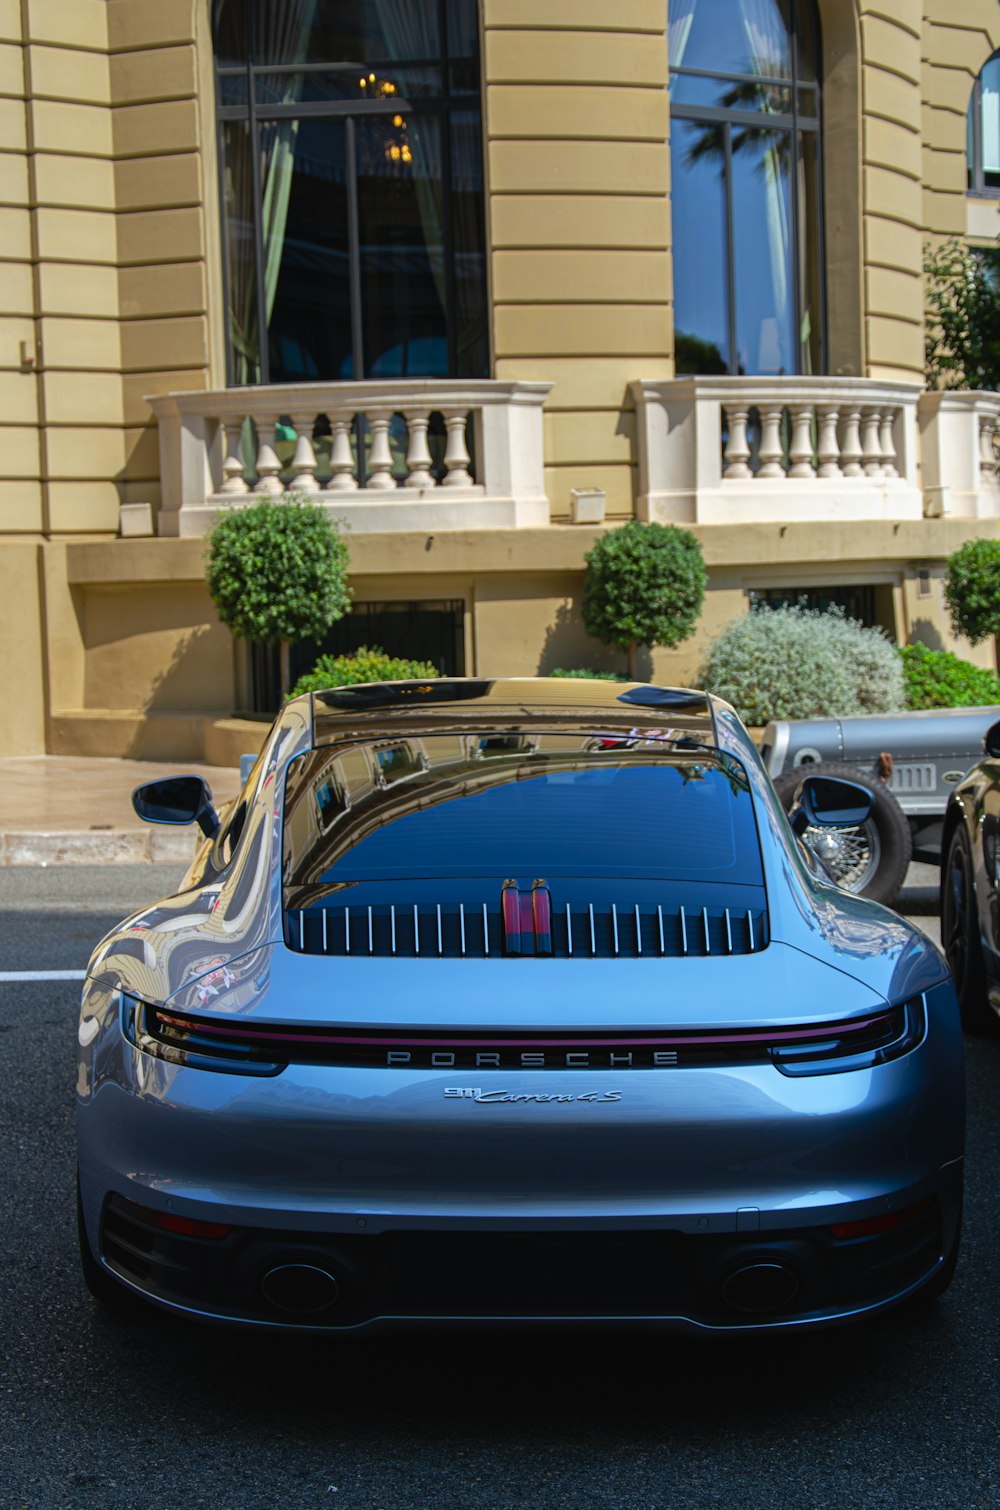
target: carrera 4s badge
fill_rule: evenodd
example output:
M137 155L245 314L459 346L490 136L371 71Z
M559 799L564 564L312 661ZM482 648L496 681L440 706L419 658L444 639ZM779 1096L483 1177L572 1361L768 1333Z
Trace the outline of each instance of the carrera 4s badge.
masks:
M592 1092L573 1094L538 1092L512 1092L505 1090L485 1091L478 1087L451 1087L444 1090L444 1098L469 1100L482 1104L523 1103L613 1103L621 1100L622 1092L610 1091L602 1093Z

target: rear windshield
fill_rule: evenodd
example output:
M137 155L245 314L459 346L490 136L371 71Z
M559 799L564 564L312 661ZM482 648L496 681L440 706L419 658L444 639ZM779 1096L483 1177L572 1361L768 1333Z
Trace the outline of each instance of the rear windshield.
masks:
M286 789L283 874L287 885L486 876L637 878L763 884L760 849L746 775L739 763L717 752L681 751L665 740L560 734L459 735L341 745L312 750L291 765Z

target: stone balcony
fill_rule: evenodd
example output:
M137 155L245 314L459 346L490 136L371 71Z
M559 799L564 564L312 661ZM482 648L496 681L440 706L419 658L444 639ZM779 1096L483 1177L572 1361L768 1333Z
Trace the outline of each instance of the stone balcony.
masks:
M203 536L221 510L292 492L308 494L353 531L445 530L531 527L548 524L551 510L544 490L542 408L551 383L426 380L242 387L213 391L175 392L148 398L158 422L162 497L157 533L167 536Z
M157 532L164 536L202 536L221 510L295 492L310 495L355 533L538 528L551 522L544 484L543 406L552 385L546 382L402 380L328 384L279 385L168 393L148 400L158 420L162 495ZM729 525L999 518L1000 492L996 445L1000 430L1000 393L926 392L919 385L854 378L691 377L631 382L636 411L639 518L664 522Z
M918 385L843 378L777 377L693 377L631 383L637 414L640 518L664 522L731 524L920 519L925 515L918 470Z

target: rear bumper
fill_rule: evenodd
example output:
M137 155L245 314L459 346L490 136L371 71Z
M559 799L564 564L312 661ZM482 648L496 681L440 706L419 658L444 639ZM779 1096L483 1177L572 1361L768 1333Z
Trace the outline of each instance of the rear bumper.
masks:
M827 1225L802 1224L765 1232L696 1235L661 1226L604 1227L557 1224L358 1230L349 1234L242 1227L208 1238L164 1232L150 1218L149 1209L112 1195L103 1205L99 1220L100 1261L128 1288L169 1311L233 1326L353 1335L448 1326L508 1326L612 1329L642 1326L681 1332L716 1333L836 1325L892 1305L932 1280L957 1240L962 1168L957 1163L940 1172L931 1194L897 1193L902 1223L888 1231L840 1236Z

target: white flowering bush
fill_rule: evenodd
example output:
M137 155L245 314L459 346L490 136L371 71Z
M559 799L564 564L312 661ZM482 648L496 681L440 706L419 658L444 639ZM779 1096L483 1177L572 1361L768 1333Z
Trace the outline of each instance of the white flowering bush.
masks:
M816 612L799 605L757 609L730 624L709 646L700 672L701 686L732 703L747 724L765 724L771 720L888 712L906 709L907 702L901 657L880 629L864 627L838 609Z

